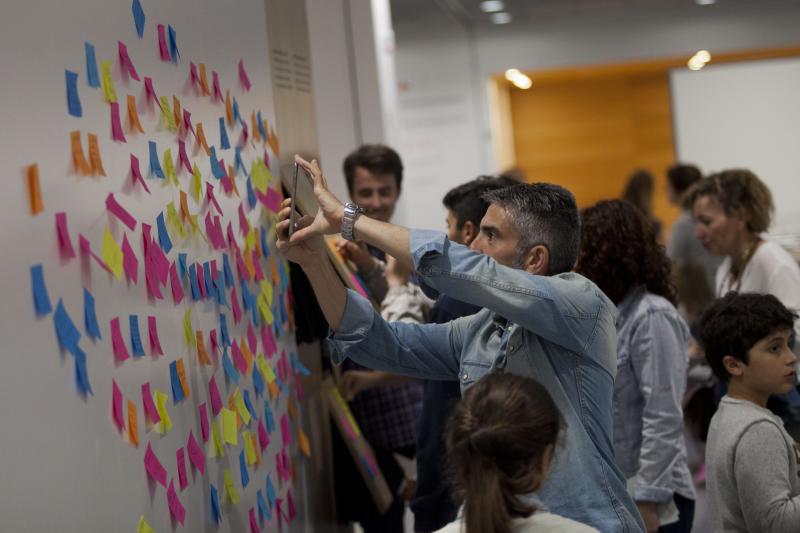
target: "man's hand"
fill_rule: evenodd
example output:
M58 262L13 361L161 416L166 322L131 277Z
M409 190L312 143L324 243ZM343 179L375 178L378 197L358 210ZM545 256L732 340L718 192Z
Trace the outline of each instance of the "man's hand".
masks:
M276 243L278 251L290 261L298 264L304 269L308 266L312 266L326 260L324 236L318 235L311 235L304 240L294 242L295 238L290 241L288 234L288 229L291 222L290 218L291 212L291 198L286 198L281 205L282 209L279 213L279 221L276 227L277 239ZM297 221L297 228L306 228L312 224L314 219L305 215Z
M370 371L352 370L344 373L339 384L339 388L340 392L346 401L350 401L359 393L363 391L380 385L383 373L375 371Z
M313 190L320 207L312 222L299 229L295 230L290 240L291 244L316 236L341 232L341 226L344 210L342 202L337 199L329 189L326 181L316 160L309 162L295 154L295 162L306 171L313 181Z
M657 504L653 502L648 502L640 501L636 503L645 525L645 529L646 533L657 533L660 526L660 521L658 517Z
M347 260L351 260L355 265L360 275L368 275L375 267L375 259L369 251L366 244L362 241L348 241L344 239L340 239L336 244L338 252Z

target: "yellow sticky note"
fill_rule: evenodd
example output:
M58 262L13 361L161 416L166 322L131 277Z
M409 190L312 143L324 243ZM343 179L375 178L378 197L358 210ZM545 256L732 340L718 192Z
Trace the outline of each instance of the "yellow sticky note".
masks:
M251 417L249 412L244 401L241 391L237 388L234 394L234 397L236 409L239 414L244 422L244 424L249 424Z
M252 465L256 463L256 455L255 450L253 446L253 442L252 437L249 431L244 431L243 434L244 448L246 460L248 465Z
M270 173L262 159L260 159L253 162L251 166L251 176L254 188L265 194L268 186Z
M155 531L147 522L144 517L145 516L141 516L137 526L137 533L155 533Z
M193 175L191 187L191 193L193 198L197 203L201 203L202 185L202 180L201 176L200 171L196 163L193 163Z
M223 407L221 412L222 418L222 430L224 438L224 443L236 446L238 443L238 439L236 417L236 413L227 408Z
M104 261L117 279L122 279L123 267L123 254L121 248L116 242L107 226L104 230L102 245L102 256Z
M217 457L222 457L225 455L224 448L217 420L214 420L212 424L212 436L215 455Z
M161 419L157 425L157 429L159 433L163 434L171 430L172 427L172 423L166 408L168 397L166 394L156 389L153 393L157 411Z
M273 324L274 318L270 306L267 302L265 297L263 294L259 294L257 301L258 309L259 309L262 320L268 324Z
M183 324L184 328L184 333L186 345L190 347L194 347L195 340L194 333L191 320L191 309L187 309L184 314Z
M272 383L276 380L276 376L271 366L264 358L260 353L259 355L258 364L263 374L264 379L268 383Z
M246 236L246 251L248 255L251 255L252 250L256 249L256 235L254 229L251 229Z
M273 302L273 288L271 283L267 280L263 280L260 285L261 287L261 292L266 298L269 305L271 306Z
M180 238L185 238L186 234L185 229L179 217L176 209L172 201L167 204L167 219L172 226L176 231Z
M238 496L230 469L225 469L224 474L224 485L225 493L227 500L231 503L235 505L239 503L239 496Z
M301 450L306 456L310 458L311 454L309 442L307 437L300 426L298 426L298 438L299 446Z
M168 129L172 132L177 132L177 127L174 116L170 108L168 100L166 96L161 96L160 100L162 112L162 118Z
M117 102L117 97L111 73L111 60L105 60L101 62L101 82L106 102L110 103Z
M168 181L178 185L178 182L171 152L171 148L164 151L163 160L163 170Z

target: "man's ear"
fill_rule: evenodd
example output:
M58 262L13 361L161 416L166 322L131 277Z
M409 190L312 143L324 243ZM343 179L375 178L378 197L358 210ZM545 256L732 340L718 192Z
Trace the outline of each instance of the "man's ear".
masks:
M548 275L549 267L549 249L544 245L536 245L529 250L525 256L525 259L522 266L524 270L532 274L539 275Z
M468 247L477 236L479 232L479 228L472 222L468 220L464 222L464 223L459 231L461 232L462 242Z
M743 372L743 367L746 366L743 362L737 359L730 355L725 355L722 360L723 365L727 372L732 376L741 376Z

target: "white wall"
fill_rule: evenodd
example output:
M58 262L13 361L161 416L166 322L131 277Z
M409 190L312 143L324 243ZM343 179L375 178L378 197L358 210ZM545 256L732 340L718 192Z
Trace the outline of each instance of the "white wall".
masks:
M537 23L477 28L475 40L464 28L441 13L394 21L397 43L398 80L401 87L399 129L404 158L410 162L408 181L426 184L408 205L413 207L414 225L441 228L444 212L437 194L479 174L497 172L492 151L485 82L491 74L502 73L506 68L537 69L620 62L689 54L704 48L714 52L798 44L797 22L800 18L800 3L778 2L758 2L732 7L720 3L709 7L694 6L687 2L687 7L676 10L650 10L627 16L611 14L574 19L549 19Z

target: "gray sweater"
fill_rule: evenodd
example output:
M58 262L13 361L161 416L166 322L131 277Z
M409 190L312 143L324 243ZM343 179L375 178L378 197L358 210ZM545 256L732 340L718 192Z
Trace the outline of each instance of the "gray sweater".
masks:
M781 420L770 412L750 402L724 396L711 422L706 449L707 485L713 532L794 533L800 532L800 473L798 469L798 449L784 428Z

